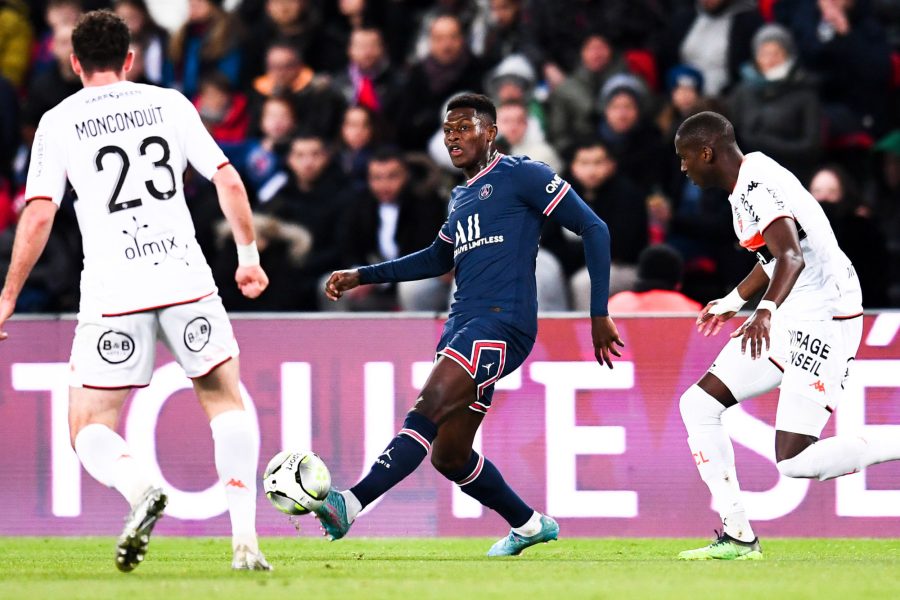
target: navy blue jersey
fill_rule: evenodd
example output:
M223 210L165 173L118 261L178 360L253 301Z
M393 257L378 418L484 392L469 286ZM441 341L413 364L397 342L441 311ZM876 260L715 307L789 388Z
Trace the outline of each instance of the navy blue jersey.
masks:
M537 299L535 273L535 264L543 222L572 188L545 164L518 157L498 155L492 162L464 185L456 186L451 193L448 219L439 232L442 240L452 245L457 287L450 316L496 312L503 313L525 332L534 335L536 331Z
M361 283L408 280L435 276L454 268L457 287L450 314L457 321L476 315L495 314L533 339L537 330L537 302L535 265L542 226L547 216L554 215L566 227L582 236L585 242L588 266L592 279L592 314L606 315L609 273L609 237L605 224L584 203L565 181L546 164L523 157L498 155L482 171L452 191L448 217L432 247L406 257L360 269Z

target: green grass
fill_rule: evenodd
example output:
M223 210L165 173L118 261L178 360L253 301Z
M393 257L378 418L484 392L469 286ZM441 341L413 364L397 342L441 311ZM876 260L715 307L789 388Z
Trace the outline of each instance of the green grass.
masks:
M682 563L673 559L679 550L697 546L709 540L649 539L569 539L531 549L519 558L487 560L483 555L493 539L349 539L334 543L316 539L267 538L262 541L265 553L276 570L272 573L231 572L229 540L204 538L155 537L144 565L129 575L115 571L112 538L0 538L0 599L40 598L104 598L173 600L202 598L255 600L267 595L276 600L344 600L445 598L459 600L490 598L632 598L751 599L900 598L900 540L844 539L840 540L764 539L765 561L730 563Z

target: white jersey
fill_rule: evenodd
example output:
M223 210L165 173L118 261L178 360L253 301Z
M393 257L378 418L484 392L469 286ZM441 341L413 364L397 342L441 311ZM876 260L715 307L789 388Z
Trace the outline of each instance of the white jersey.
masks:
M776 262L766 248L763 233L772 222L782 218L791 218L796 224L805 266L788 297L779 309L780 313L801 319L827 319L854 316L862 313L860 288L852 263L839 247L829 222L817 201L789 171L763 153L755 152L745 155L734 190L729 197L732 208L734 229L742 247L757 253L767 276L772 277Z
M209 268L195 238L195 231L183 192L183 174L188 162L203 176L209 179L228 161L202 124L195 108L179 91L123 81L107 85L83 88L43 115L36 133L26 187L26 200L49 199L59 205L69 180L76 193L75 208L83 241L84 263L81 281L81 310L113 316L194 301L217 291Z

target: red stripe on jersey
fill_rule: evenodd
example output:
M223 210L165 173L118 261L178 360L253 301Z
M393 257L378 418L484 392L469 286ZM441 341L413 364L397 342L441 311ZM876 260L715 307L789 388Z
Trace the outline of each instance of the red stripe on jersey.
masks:
M863 312L859 312L859 313L851 315L835 316L831 319L834 320L840 321L843 320L848 320L856 318L863 316Z
M115 317L122 316L166 308L196 302L212 295L215 292L210 292L208 293L196 298L155 306L119 313L105 313L100 316L104 317Z
M483 169L471 179L467 181L467 186L469 186L477 180L485 175L494 168L504 155L498 152L496 158Z
M438 235L442 240L448 243L453 243L453 240L444 234L443 232L439 230Z
M52 197L46 196L32 196L34 197L27 198L25 201L26 204L32 201L36 200L40 200L53 201Z
M149 386L149 382L148 384L129 384L121 386L114 386L110 387L106 386L98 386L85 384L81 384L83 388L110 391L127 389L136 388L145 388Z
M567 181L561 189L554 198L548 205L543 212L544 215L549 216L565 195L569 190L571 186Z
M753 237L747 240L740 240L740 246L741 246L752 251L755 251L767 245L761 233L757 232Z
M230 161L225 161L217 166L215 170L219 170L226 166L230 164Z

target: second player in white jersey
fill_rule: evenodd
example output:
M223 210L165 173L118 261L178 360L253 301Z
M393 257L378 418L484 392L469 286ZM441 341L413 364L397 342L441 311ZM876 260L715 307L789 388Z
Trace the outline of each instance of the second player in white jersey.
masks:
M74 205L83 237L84 265L81 281L81 311L106 316L119 315L198 300L217 291L209 267L195 239L194 227L184 198L182 176L188 162L208 180L228 161L204 127L193 105L178 91L123 81L100 87L86 87L44 115L37 130L26 189L26 200L49 199L59 205L69 180L78 198Z
M858 279L850 260L839 247L831 226L819 204L792 173L767 156L758 151L744 156L735 187L729 198L732 209L734 229L741 246L757 253L763 269L770 280L775 270L775 259L766 247L762 232L777 219L788 218L795 222L805 265L786 300L779 306L779 313L805 319L845 318L862 314L862 300Z

